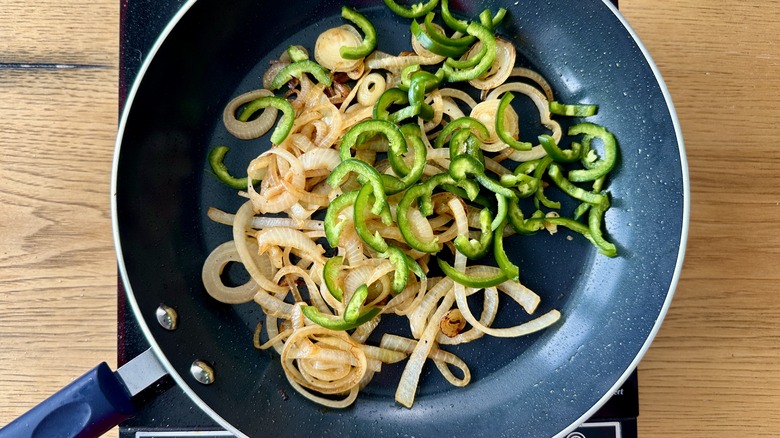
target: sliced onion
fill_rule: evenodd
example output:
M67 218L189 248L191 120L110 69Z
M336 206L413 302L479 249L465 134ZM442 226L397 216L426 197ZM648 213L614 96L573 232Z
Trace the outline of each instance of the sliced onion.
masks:
M314 53L315 60L323 67L333 72L348 72L354 70L362 63L361 59L354 60L343 58L340 53L341 47L358 47L362 42L362 38L358 31L351 25L348 24L329 29L321 33L318 37L315 44Z
M487 72L478 78L468 81L471 85L480 90L487 90L495 88L506 81L512 72L515 64L516 52L514 45L507 41L497 38L496 41L496 55L493 63ZM470 50L470 52L477 53L481 48L481 42L477 42Z
M202 280L207 292L218 301L229 304L242 304L250 301L260 288L257 282L251 279L244 284L236 287L231 287L224 284L221 279L221 275L229 262L242 262L241 258L237 252L235 242L231 240L220 245L211 252L204 262L202 270Z
M357 98L358 103L364 106L373 106L386 89L386 82L383 76L378 73L370 73L365 78L356 88L358 89Z
M413 404L421 372L424 364L430 353L435 341L435 338L439 330L439 326L438 322L452 306L455 300L452 292L448 292L443 298L441 303L431 318L416 346L409 358L400 379L395 396L396 401L409 409Z
M271 228L258 231L255 235L258 243L260 255L266 251L269 246L281 246L298 249L307 259L315 262L324 265L325 261L323 254L325 250L321 246L310 239L302 232L293 228Z
M256 264L255 259L250 253L247 238L248 224L253 216L253 211L251 202L246 202L237 211L233 225L233 239L238 253L245 268L250 275L259 285L263 289L273 292L284 292L285 289L273 282L263 274Z
M237 138L245 140L258 138L266 133L273 127L278 114L278 109L271 107L263 108L259 116L252 120L245 122L239 121L236 117L236 112L241 106L261 97L273 96L272 92L266 89L260 89L245 93L231 100L225 108L223 112L223 124L230 133Z
M562 136L562 129L558 122L551 119L551 114L549 110L549 102L544 94L529 84L518 82L514 82L501 85L488 94L487 99L496 99L505 92L510 91L521 93L529 97L535 104L540 114L540 122L551 131L551 136L558 144ZM544 157L546 153L541 145L536 145L529 151L515 151L508 157L513 160L520 162L527 161Z
M499 149L493 150L487 145L482 148L488 151L493 152L503 149L508 146L501 142L496 131L496 125L497 111L500 101L495 99L480 102L477 106L472 109L470 116L478 120L484 124L488 131L489 135L489 139L483 139L488 144L493 144L500 143ZM519 118L516 112L509 106L504 113L504 125L512 136L517 137L519 130Z

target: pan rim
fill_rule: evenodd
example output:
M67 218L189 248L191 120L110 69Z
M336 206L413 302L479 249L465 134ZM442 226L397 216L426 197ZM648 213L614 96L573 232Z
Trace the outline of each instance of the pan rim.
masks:
M179 387L192 401L221 427L239 437L247 436L222 417L197 395L191 386L173 366L161 348L142 314L130 281L124 261L118 223L117 204L117 174L124 134L130 112L138 90L149 67L169 35L198 0L187 0L166 25L152 46L139 69L128 92L118 125L113 157L110 190L112 232L120 277L124 285L128 302L144 336L160 362ZM565 437L602 407L629 377L646 353L657 335L669 309L678 285L682 270L688 237L690 217L690 182L688 166L680 123L669 90L649 52L636 33L616 7L608 0L600 1L614 14L642 54L646 63L651 70L664 99L673 127L679 155L682 180L682 219L679 245L674 269L665 298L650 332L630 364L609 390L589 409L567 427L554 436Z

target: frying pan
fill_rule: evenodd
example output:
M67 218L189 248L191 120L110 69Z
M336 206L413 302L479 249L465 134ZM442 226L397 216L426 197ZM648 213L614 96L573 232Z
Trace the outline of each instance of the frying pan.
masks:
M231 145L228 168L238 168L260 153L268 143L233 140L220 124L222 107L234 96L258 86L262 71L283 48L294 43L312 47L318 32L339 24L342 1L197 0L186 3L155 46L131 92L120 124L113 174L112 201L114 233L121 275L132 309L152 348L108 388L104 381L117 375L100 367L69 387L67 400L58 395L1 430L9 436L35 436L34 429L62 432L69 422L73 436L95 435L133 412L127 394L139 391L139 384L127 383L140 375L145 386L165 372L215 421L238 436L353 435L468 436L563 436L596 411L636 367L658 329L669 306L681 269L689 218L688 174L680 129L668 91L647 52L614 7L605 0L545 0L453 2L452 9L463 17L475 17L483 9L504 7L510 12L498 32L517 46L519 64L533 68L548 79L560 101L599 103L599 114L590 120L608 127L620 142L620 160L608 186L614 202L606 217L608 237L618 245L620 256L612 260L601 255L583 238L567 239L568 232L517 238L508 247L509 256L521 267L521 280L543 298L540 313L556 307L565 316L555 327L520 339L486 339L453 349L468 363L474 377L468 388L452 388L433 370L425 368L414 407L408 410L394 403L393 394L404 364L385 366L349 409L324 409L304 399L288 386L276 355L252 348L252 331L262 315L254 304L234 306L217 303L208 296L200 282L200 268L209 251L232 236L229 228L210 222L204 213L209 206L236 211L242 200L205 171L207 150L218 144ZM380 49L393 53L409 48L408 20L395 16L379 1L352 1L377 27ZM161 304L177 311L176 328L162 326L157 319ZM503 309L495 325L508 324L519 316ZM78 394L100 392L103 402L83 401ZM212 373L193 373L193 363L206 365ZM72 407L93 403L89 414Z

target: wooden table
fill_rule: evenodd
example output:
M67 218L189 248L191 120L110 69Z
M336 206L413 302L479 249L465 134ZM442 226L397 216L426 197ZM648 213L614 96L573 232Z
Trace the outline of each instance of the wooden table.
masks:
M780 160L777 129L780 112L780 1L668 0L621 0L621 9L648 48L664 76L679 113L690 165L692 214L687 256L677 293L663 328L640 366L640 436L775 436L780 429ZM0 0L0 305L0 424L5 424L103 359L116 366L116 268L109 209L109 183L117 115L119 1L111 0Z

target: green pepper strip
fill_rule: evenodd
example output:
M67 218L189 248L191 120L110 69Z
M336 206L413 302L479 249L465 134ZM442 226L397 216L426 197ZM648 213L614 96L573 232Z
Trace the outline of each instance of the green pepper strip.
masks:
M581 234L593 244L596 245L588 226L572 219L563 217L546 217L542 214L537 217L528 219L525 224L526 229L529 229L537 231L543 229L547 223L559 226L563 226Z
M392 224L392 219L384 190L383 179L377 170L372 166L358 159L351 158L343 161L337 166L333 170L326 181L331 187L337 187L345 176L352 172L358 174L359 180L362 179L361 183L367 183L372 186L374 195L377 200L372 207L371 212L381 217L383 222L388 225Z
M394 153L404 153L407 149L406 140L401 130L393 123L387 120L375 119L369 119L358 123L348 130L343 137L339 147L340 157L343 161L352 158L351 150L359 146L358 141L363 135L372 137L377 134L381 134L385 136L389 143L389 149Z
M343 318L346 323L355 323L360 316L361 307L363 306L368 295L368 287L366 284L362 284L353 293L345 307Z
M548 174L555 184L568 195L578 200L596 205L602 205L608 201L605 195L588 191L581 188L575 185L565 178L559 165L554 163L549 166Z
M594 163L588 163L588 169L576 169L569 172L568 179L573 182L593 181L605 175L613 169L617 160L617 143L613 134L608 131L603 127L592 123L583 123L569 127L568 135L584 134L591 137L600 138L603 144L603 156Z
M459 57L469 50L469 46L465 45L453 46L440 43L434 40L418 22L415 20L411 23L410 28L411 32L420 44L426 49L435 54L443 56L456 58Z
M507 217L509 223L516 232L520 234L527 235L533 234L545 227L544 223L536 221L537 219L544 218L544 213L538 209L529 219L526 220L522 211L518 203L514 202L509 202Z
M410 247L419 251L427 253L434 253L439 252L438 239L434 237L432 241L423 241L413 232L408 214L412 204L420 199L425 197L428 192L427 183L413 186L407 190L402 198L397 205L396 216L398 227L404 239ZM422 201L419 201L421 213L426 214L423 210Z
M519 140L513 138L508 130L505 126L505 113L508 107L509 108L514 96L511 92L507 92L502 96L496 112L496 124L495 122L496 131L500 139L514 149L519 150L531 150L533 146L531 143L518 141Z
M425 103L425 94L439 87L440 79L432 73L425 71L419 71L412 74L410 81L408 92L408 100L411 106L419 105L420 109L420 117L427 121L434 117L434 110L429 104Z
M234 189L241 190L246 190L248 187L248 177L238 178L231 175L223 161L225 156L229 150L229 146L217 146L210 151L208 155L208 161L212 171L219 181L228 186Z
M471 68L475 66L480 62L487 52L487 46L483 44L478 52L470 57L465 59L461 59L447 58L444 63L454 69L466 69Z
M544 192L544 186L541 182L542 177L552 163L553 161L551 157L547 156L542 158L535 170L533 176L538 181L537 186L537 190L535 194L535 202L536 204L540 203L548 208L557 209L561 208L560 202L548 200Z
M466 128L472 131L481 142L487 140L490 136L488 129L479 120L467 116L456 119L445 126L440 132L434 142L434 148L442 148L446 142L450 140L450 136L458 130Z
M488 209L494 210L496 207L496 205L492 198L487 196L483 193L478 193L477 196L469 200L476 204ZM467 198L469 197L465 190L457 186L448 184L442 184L441 188L462 198ZM479 187L477 184L477 191L479 191Z
M457 38L448 37L433 25L433 18L435 17L435 13L431 12L426 15L424 23L425 31L430 38L432 40L442 45L454 47L464 47L468 50L472 44L477 40L473 35L468 35Z
M400 154L396 154L391 151L387 154L394 171L398 170L401 171L408 169L406 174L399 179L401 185L399 190L393 190L397 193L406 189L419 180L422 176L425 168L427 157L427 148L422 139L418 136L412 135L407 135L407 141L412 147L414 155L413 156L414 160L411 169L407 167ZM405 125L408 126L418 126L416 125Z
M263 96L248 103L236 119L245 123L256 111L270 106L282 111L283 115L280 119L278 124L271 136L270 140L273 144L277 145L283 142L289 134L293 126L295 114L291 103L284 98L272 96Z
M408 93L399 88L390 88L381 94L375 105L373 111L373 118L381 120L390 120L391 114L389 111L390 106L395 105L404 105L408 104Z
M333 297L340 301L343 296L343 292L341 288L338 284L338 278L339 272L343 264L344 256L335 256L327 260L324 266L322 276L327 289Z
M299 77L305 73L309 73L313 75L318 82L330 86L332 83L332 79L329 74L328 70L323 67L316 62L311 60L305 60L294 62L281 69L274 78L269 86L269 90L276 90L280 88L294 77Z
M587 212L591 205L586 202L582 202L575 210L573 216L576 221L581 217ZM592 191L594 193L599 193L602 189L606 179L605 177L600 177L594 181Z
M501 175L500 180L501 185L507 187L514 187L517 191L516 195L521 199L526 198L534 194L538 189L538 180L531 176L522 173L518 175L509 174Z
M496 214L491 225L491 229L495 230L499 227L503 228L506 224L504 222L508 214L508 204L516 202L516 197L507 197L497 193L496 192L495 196L497 200L497 209Z
M396 218L399 229L405 241L413 248L419 251L429 253L435 253L439 251L438 241L435 237L430 241L423 241L413 232L409 218L408 213L414 203L417 202L419 210L423 216L428 216L433 213L432 198L433 191L439 186L457 186L463 189L467 198L473 201L479 194L479 185L471 180L456 181L447 173L441 173L431 177L423 183L414 185L407 190L397 206Z
M299 46L292 45L287 48L287 53L290 58L292 62L304 61L309 59L307 52Z
M367 219L366 215L369 208L374 188L369 184L365 184L360 190L354 204L354 223L355 229L359 237L371 248L378 252L382 252L387 251L388 247L387 243L377 230L372 234L366 223ZM376 198L373 205L377 204Z
M506 8L500 8L495 15L496 16L491 16L490 10L486 9L482 11L479 16L480 21L483 26L491 30L495 30L504 18L507 12Z
M362 310L357 318L351 323L344 321L344 319L336 316L323 314L314 306L302 306L301 309L304 316L313 322L327 329L339 331L351 330L369 321L381 313L382 308L376 307L368 308Z
M420 2L415 4L410 7L407 7L400 5L393 0L384 0L385 4L395 13L400 16L406 18L417 18L425 15L436 7L438 3L438 0L429 0L428 3L424 4Z
M577 161L581 158L582 150L583 149L581 144L576 142L572 143L571 149L564 150L560 148L552 137L548 135L540 135L538 139L541 145L552 159L557 162L569 163Z
M476 178L480 185L489 190L495 193L510 199L515 197L515 193L510 189L503 186L497 181L491 178L484 174L476 175Z
M463 20L456 19L451 13L449 6L449 0L441 0L441 15L444 22L447 26L456 31L463 33L467 33L468 22Z
M608 208L608 201L597 205L593 205L590 210L588 220L588 227L593 240L596 245L599 249L600 253L610 257L617 257L617 250L615 245L605 240L603 236L601 228L605 213Z
M441 258L437 258L437 262L443 273L454 281L465 286L475 288L484 288L496 286L502 283L508 279L506 273L502 270L494 275L480 276L469 275L463 272L457 270Z
M452 137L450 141L450 159L449 174L457 181L463 180L469 175L483 175L485 170L484 157L479 141L468 129L460 129Z
M334 199L330 204L327 209L326 215L324 219L324 228L327 240L331 247L337 247L339 244L339 237L345 225L345 221L338 221L338 216L343 209L354 204L360 190L355 190L343 194Z
M387 251L379 254L380 257L388 259L395 268L393 280L391 285L393 293L397 294L401 292L405 289L408 282L408 272L411 271L421 278L425 278L426 276L422 269L416 261L407 255L399 248L394 246L390 246Z
M549 109L552 114L564 116L579 117L589 117L595 115L598 109L598 105L590 104L565 104L555 101L549 101Z
M360 45L356 47L341 46L340 51L341 57L345 59L360 59L369 55L377 47L377 36L375 28L371 22L363 15L355 10L347 6L342 6L342 18L352 22L364 33L364 37Z
M510 261L503 247L503 233L506 222L502 221L499 227L494 230L494 244L493 242L494 256L496 262L508 279L515 281L517 281L519 277L519 267Z
M493 215L488 208L483 208L480 212L479 218L481 234L479 240L475 239L471 239L463 235L458 235L453 242L456 249L468 258L473 260L480 259L486 255L493 240L493 230L490 228L493 221Z
M495 59L496 53L496 40L491 30L476 22L471 22L468 26L467 33L474 36L479 39L486 48L486 52L477 65L467 69L457 70L445 63L442 67L446 79L451 82L469 81L477 78L486 73L492 65Z

